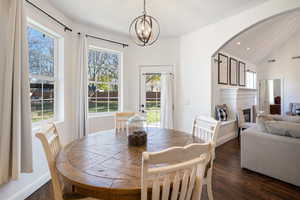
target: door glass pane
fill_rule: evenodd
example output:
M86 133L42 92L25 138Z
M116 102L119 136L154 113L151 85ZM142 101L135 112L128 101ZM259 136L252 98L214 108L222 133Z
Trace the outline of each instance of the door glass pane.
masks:
M146 108L145 110L147 114L147 121L150 126L156 126L154 127L160 126L160 87L161 89L160 81L161 75L159 74L149 74L151 75L146 75L146 87L145 85L146 93Z

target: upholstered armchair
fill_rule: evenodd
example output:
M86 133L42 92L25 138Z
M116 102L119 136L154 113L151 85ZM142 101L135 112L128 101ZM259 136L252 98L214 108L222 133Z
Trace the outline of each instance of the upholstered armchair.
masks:
M297 115L297 112L296 112L299 108L300 110L300 103L290 103L289 107L289 111L285 114L290 115Z

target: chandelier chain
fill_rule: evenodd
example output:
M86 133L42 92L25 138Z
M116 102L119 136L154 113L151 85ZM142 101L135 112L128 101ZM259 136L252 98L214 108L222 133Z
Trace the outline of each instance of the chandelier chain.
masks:
M143 13L146 14L146 0L144 0L144 2Z

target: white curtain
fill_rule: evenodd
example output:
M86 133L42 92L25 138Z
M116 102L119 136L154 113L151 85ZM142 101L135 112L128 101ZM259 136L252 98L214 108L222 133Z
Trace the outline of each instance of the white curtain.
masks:
M173 129L173 75L169 73L163 73L161 76L161 128Z
M3 184L7 182L11 179L17 179L21 172L32 172L32 140L31 119L30 96L29 74L28 57L27 37L26 32L27 24L24 4L24 0L3 0L1 3L1 16L2 18L0 22L1 32L1 55L0 78L0 184Z
M76 74L76 78L75 83L76 87L76 112L75 114L76 118L75 122L76 130L76 136L77 138L81 138L87 135L88 127L88 102L87 98L88 94L87 77L88 65L88 53L87 40L85 34L81 33L78 37L77 59Z

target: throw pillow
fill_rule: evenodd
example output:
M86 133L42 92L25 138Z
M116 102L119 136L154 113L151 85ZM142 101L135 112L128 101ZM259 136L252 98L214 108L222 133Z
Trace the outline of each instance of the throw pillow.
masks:
M296 138L300 138L300 125L297 123L282 121L265 121L265 126L268 132L275 135L291 137Z
M218 108L217 111L217 120L222 121L227 121L228 117L227 109L223 108Z

